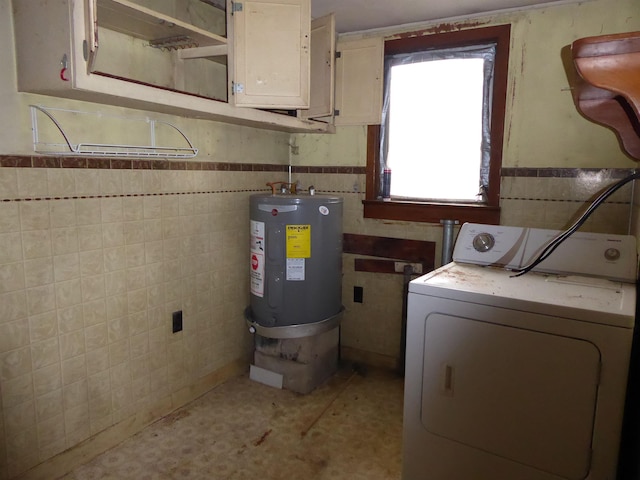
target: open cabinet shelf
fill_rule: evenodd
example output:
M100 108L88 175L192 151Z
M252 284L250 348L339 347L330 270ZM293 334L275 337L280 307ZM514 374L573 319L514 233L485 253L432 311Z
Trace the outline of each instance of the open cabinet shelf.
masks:
M149 41L152 46L162 47L166 44L168 48L188 48L226 45L228 41L225 37L218 35L137 4L124 0L97 0L97 9L100 26L134 37Z
M625 152L634 159L640 161L640 32L627 33L584 38L574 41L571 47L572 62L577 74L572 81L573 98L577 108L584 116L615 131Z

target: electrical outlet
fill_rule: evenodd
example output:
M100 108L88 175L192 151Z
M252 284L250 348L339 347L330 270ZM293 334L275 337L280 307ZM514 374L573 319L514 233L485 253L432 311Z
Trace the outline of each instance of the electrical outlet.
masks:
M182 311L177 311L172 313L172 320L173 324L172 327L172 332L175 333L182 331L183 327L183 324Z
M395 262L394 267L395 272L400 273L404 273L404 268L407 266L411 267L410 274L422 274L423 272L422 264L420 263L399 262Z
M354 286L354 288L353 299L354 303L363 303L363 287L359 286Z

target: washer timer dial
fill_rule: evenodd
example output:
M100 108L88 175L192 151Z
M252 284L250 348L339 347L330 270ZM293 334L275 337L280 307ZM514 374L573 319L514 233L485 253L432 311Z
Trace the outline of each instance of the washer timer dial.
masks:
M476 235L473 240L472 244L475 250L479 252L488 252L494 247L495 243L495 239L493 235L489 233L484 232Z

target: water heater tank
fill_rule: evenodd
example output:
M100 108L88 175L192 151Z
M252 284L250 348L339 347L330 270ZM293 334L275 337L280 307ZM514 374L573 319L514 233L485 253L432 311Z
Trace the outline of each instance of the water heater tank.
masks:
M250 197L250 304L245 315L253 330L263 336L277 338L299 337L312 335L336 326L336 320L342 312L342 230L343 202L341 197L326 195L310 195L306 194L290 195L255 194Z

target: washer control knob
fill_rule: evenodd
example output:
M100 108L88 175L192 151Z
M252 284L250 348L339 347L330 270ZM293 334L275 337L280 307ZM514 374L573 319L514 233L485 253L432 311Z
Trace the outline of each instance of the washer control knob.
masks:
M480 233L475 236L472 243L475 250L479 252L487 252L493 248L495 244L495 239L493 235L489 233L483 232L485 233Z
M619 259L621 255L621 252L616 248L609 248L605 250L604 255L605 259L609 261L615 261Z

